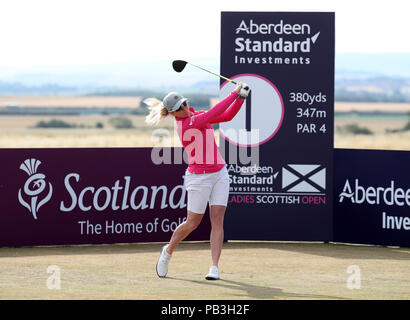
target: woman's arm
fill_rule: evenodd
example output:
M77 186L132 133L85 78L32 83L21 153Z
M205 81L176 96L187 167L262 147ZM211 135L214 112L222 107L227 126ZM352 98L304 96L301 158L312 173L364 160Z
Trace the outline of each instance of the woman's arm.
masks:
M217 117L224 113L226 109L228 109L238 96L238 93L234 90L230 95L218 103L213 107L209 110L201 114L193 116L186 120L190 122L188 126L193 128L198 127L196 128L202 127L208 123L211 123ZM237 100L242 100L241 98Z
M244 99L237 98L234 102L228 109L218 116L214 117L211 122L211 124L226 122L231 121L236 115L239 111L242 105L243 105Z

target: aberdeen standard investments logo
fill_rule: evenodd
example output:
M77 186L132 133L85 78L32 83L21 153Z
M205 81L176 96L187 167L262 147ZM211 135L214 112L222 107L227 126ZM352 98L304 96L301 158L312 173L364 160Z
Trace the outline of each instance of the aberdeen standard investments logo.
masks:
M410 188L402 188L397 186L394 180L391 180L388 185L375 187L371 186L362 186L358 179L354 179L354 183L351 184L347 178L342 191L339 195L339 202L342 203L346 197L346 199L355 204L361 204L366 203L372 205L378 205L383 204L389 206L410 206Z
M311 64L311 59L310 54L315 44L318 40L320 34L320 30L313 30L310 24L304 23L288 23L282 19L272 23L261 23L253 19L248 20L242 20L234 31L235 52L234 59L234 64L269 64L282 65ZM291 54L284 57L283 54Z
M19 189L18 194L18 199L21 205L28 209L33 216L33 218L37 220L37 214L40 208L51 199L52 194L53 190L51 183L45 181L46 176L42 173L38 173L37 170L41 163L41 161L31 158L33 159L27 159L20 165L20 169L27 173L29 177L28 178L25 183L23 189Z

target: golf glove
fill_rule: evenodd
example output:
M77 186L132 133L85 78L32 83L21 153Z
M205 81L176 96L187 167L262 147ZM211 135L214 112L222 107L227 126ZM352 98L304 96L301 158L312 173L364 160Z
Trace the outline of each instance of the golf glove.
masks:
M245 99L249 94L250 90L250 86L245 83L242 83L242 87L239 93L240 97L243 99Z

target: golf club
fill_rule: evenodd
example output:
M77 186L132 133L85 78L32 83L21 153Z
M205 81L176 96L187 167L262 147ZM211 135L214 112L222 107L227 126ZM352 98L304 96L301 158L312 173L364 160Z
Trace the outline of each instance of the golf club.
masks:
M174 60L172 64L173 68L176 72L182 72L188 63L187 61L179 60ZM234 84L238 84L236 82L230 79L223 76L210 71L203 68L199 66L189 63L189 64L202 70L217 76L221 78Z

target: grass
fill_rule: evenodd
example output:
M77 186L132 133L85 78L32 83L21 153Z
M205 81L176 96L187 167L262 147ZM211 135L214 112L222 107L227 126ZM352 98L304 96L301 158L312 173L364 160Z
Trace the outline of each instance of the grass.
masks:
M403 128L408 121L408 117L405 114L401 116L400 115L383 117L367 116L360 116L356 115L335 117L335 128L334 147L339 148L368 149L395 150L410 150L410 131L405 131L393 133L385 132L389 130L398 130ZM343 133L336 129L339 128L344 128L353 124L359 124L361 128L369 129L374 134L370 135L357 134L357 135Z
M115 115L50 116L33 116L5 115L0 117L0 148L40 148L63 147L151 147L158 144L158 137L153 133L157 128L148 127L144 122L144 116L138 115L126 115L135 128L131 129L116 130L110 121ZM405 112L410 110L410 104L354 103L336 103L335 109L347 113L337 115L334 122L335 126L334 144L336 148L352 148L398 150L410 150L410 131L402 132L393 132L399 131L408 123L409 119ZM83 105L90 106L129 106L138 101L133 97L86 97L82 99L74 97L17 97L0 97L3 104L14 99L22 105L62 105L79 106ZM67 129L31 129L40 121L50 121L54 118L77 126L77 128ZM337 132L338 127L344 128L356 123L361 128L370 130L373 135L356 135ZM374 110L382 112L388 110L398 113L384 116L373 116L354 113L348 113L349 110L365 111ZM162 122L160 128L165 128L172 135L174 130L173 119L169 118ZM180 146L179 139L165 139L162 145L173 146ZM93 129L98 122L102 125L103 129ZM218 140L218 134L216 130L216 135Z
M84 129L75 128L67 129L63 128L59 129L32 129L40 121L50 121L58 117L52 116L0 116L0 148L47 148L70 147L149 147L157 144L159 140L153 138L152 134L154 129L145 125L143 116L133 115L126 116L131 122L135 129L115 129L110 120L116 116L98 115L83 115L81 116L62 116L57 119L75 125L79 127L83 125ZM162 128L173 131L173 123L171 119L167 119L163 124ZM96 123L102 123L103 129L95 129Z
M141 97L125 96L76 96L0 96L0 107L4 107L11 104L21 107L63 107L100 108L137 108L141 102Z
M302 299L306 300L335 299L410 299L410 270L407 265L410 258L410 249L334 244L312 243L238 242L225 242L220 265L221 280L210 282L204 279L210 263L209 243L196 243L182 242L175 252L169 270L167 278L158 278L154 269L162 244L157 243L86 246L51 247L0 248L0 299L182 299ZM49 265L57 265L61 271L61 290L47 290L46 282L50 275L46 270ZM361 277L361 289L347 289L347 278L352 275L346 272L349 265L359 265Z
M392 150L410 150L410 131L406 132L391 134L385 134L363 135L351 135L335 134L334 144L335 148L369 149Z
M116 130L110 123L111 116L103 115L84 115L80 116L62 116L57 119L76 125L85 127L85 129L31 129L39 121L49 121L57 117L49 116L0 116L0 148L40 148L63 147L151 147L158 144L158 140L153 131L159 129L148 127L144 122L144 117L139 115L128 115L127 118L131 120L134 129ZM398 116L389 118L377 117L361 117L355 116L343 117L335 117L335 127L345 127L357 122L362 127L372 131L374 135L356 135L341 133L335 130L334 144L336 148L348 148L410 150L410 131L404 132L389 133L385 130L401 129L407 122L407 118ZM168 118L159 127L165 129L172 135L174 131L173 119ZM179 139L165 139L164 144L169 146L173 145L180 146ZM97 123L102 123L103 129L87 128L88 127L95 127ZM215 130L216 135L218 141L218 134Z

